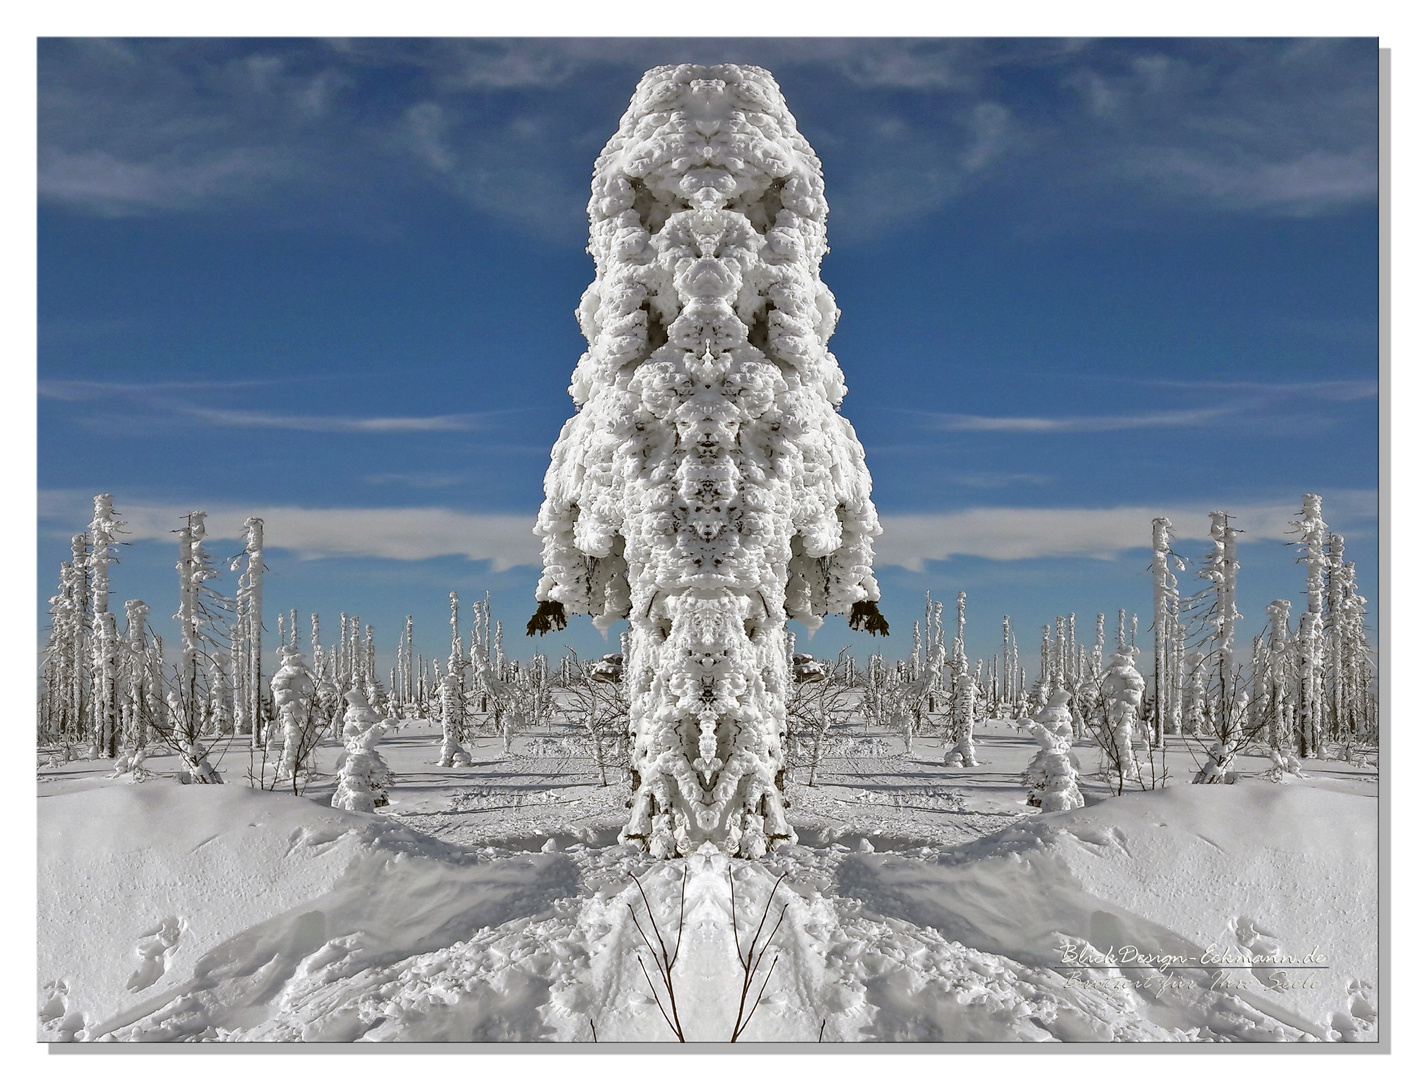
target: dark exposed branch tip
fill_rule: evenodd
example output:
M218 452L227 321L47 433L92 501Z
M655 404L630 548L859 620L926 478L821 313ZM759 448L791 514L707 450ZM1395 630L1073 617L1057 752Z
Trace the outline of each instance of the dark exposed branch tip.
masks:
M858 601L852 607L849 618L849 626L855 630L862 630L872 635L880 634L884 636L889 636L889 624L878 609L877 601Z
M542 635L566 628L567 618L564 606L560 601L541 601L535 613L527 623L527 636Z

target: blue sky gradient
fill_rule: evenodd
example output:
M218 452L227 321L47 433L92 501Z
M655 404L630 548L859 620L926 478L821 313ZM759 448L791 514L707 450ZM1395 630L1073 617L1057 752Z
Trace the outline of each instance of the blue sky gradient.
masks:
M1020 629L1033 671L1041 624L1071 611L1089 634L1095 613L1137 608L1149 628L1149 516L1167 511L1182 528L1181 551L1199 557L1204 510L1229 509L1241 530L1240 608L1257 634L1269 599L1302 600L1303 576L1282 536L1305 491L1323 492L1376 619L1378 443L1377 54L1376 40L443 40L42 41L39 66L39 624L70 534L87 524L91 493L109 490L134 533L113 578L116 598L144 597L160 632L176 598L172 530L186 508L212 511L215 553L236 552L234 521L264 512L269 549L268 628L277 609L357 614L375 624L385 668L405 613L415 614L422 651L445 654L446 592L491 593L514 655L527 655L538 545L529 534L551 445L571 407L564 388L583 345L572 312L594 269L584 250L590 169L646 67L683 61L760 63L773 71L825 170L832 249L821 270L843 313L833 345L851 390L843 408L863 440L887 534L880 540L883 610L897 628L886 652L903 653L926 588L945 601L969 591L971 652L989 655L1005 611ZM831 623L804 649L868 651L877 643ZM600 635L581 620L538 647L603 651Z

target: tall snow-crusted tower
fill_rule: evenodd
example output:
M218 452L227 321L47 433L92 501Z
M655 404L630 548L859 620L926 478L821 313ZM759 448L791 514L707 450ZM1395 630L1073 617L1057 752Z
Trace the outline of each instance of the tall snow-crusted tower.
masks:
M709 841L726 853L753 858L796 837L782 810L784 703L791 674L784 623L792 617L814 629L826 614L849 614L853 628L887 632L872 571L873 540L879 528L861 443L838 409L846 391L840 367L826 346L839 312L820 276L827 211L819 162L800 133L771 74L757 67L680 65L649 70L595 166L588 216L597 277L582 296L577 316L588 344L569 386L577 408L555 444L535 533L543 538L543 572L528 633L562 627L567 613L589 613L600 628L627 617L631 627L624 672L632 705L634 800L621 838L663 858L682 855Z

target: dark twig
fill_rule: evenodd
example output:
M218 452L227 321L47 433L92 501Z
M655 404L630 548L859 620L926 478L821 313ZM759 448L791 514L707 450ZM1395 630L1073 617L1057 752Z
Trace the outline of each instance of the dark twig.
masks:
M658 945L657 951L644 931L630 902L628 906L634 925L649 952L663 982L670 1009L665 1010L659 991L650 977L641 957L636 958L653 995L655 1003L671 1030L681 1043L685 1041L682 1024L678 1014L672 976L672 970L679 957L683 930L688 870L686 864L681 881L680 912L674 952L671 959L650 903L642 884L634 874L629 874L644 901L645 909Z
M762 911L758 926L744 957L737 929L734 875L729 869L730 906L736 950L744 975L737 1016L730 1041L735 1043L745 1030L761 1001L780 956L780 950L774 957L768 971L759 986L757 994L750 1009L746 1007L751 985L784 919L788 904L784 903L779 910L779 916L766 940L762 941L762 934L776 892L786 877L785 873L776 880Z

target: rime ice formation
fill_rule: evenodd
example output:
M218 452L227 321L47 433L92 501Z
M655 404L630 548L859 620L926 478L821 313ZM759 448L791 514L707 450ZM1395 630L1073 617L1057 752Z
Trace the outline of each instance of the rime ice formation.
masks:
M369 702L363 691L354 688L343 696L349 705L343 720L342 735L347 755L338 775L338 784L331 805L344 810L370 812L389 803L388 789L393 781L386 763L375 747L386 730L382 713Z
M278 718L284 727L284 747L277 773L280 779L292 779L300 769L303 755L309 751L306 744L308 730L311 723L310 708L316 694L316 683L304 656L295 645L280 648L281 665L271 680L272 695Z
M1131 746L1136 724L1140 717L1144 691L1144 680L1135 667L1136 648L1119 644L1117 650L1110 658L1100 687L1104 714L1103 737L1110 745L1107 750L1112 768L1123 778L1139 778L1138 766Z
M1040 807L1045 813L1078 809L1085 804L1077 784L1078 776L1070 750L1074 732L1068 703L1070 696L1068 691L1060 689L1052 693L1047 704L1032 721L1028 731L1042 747L1027 768L1028 805Z
M577 408L554 447L536 532L543 538L543 571L529 632L560 628L567 614L590 614L601 628L628 617L631 629L626 675L632 706L634 802L621 838L664 858L695 851L706 841L731 854L752 858L794 838L782 801L784 698L790 677L784 630L788 617L816 628L826 614L850 614L853 627L885 632L872 566L873 538L880 533L861 443L838 409L846 390L840 368L826 346L839 312L818 271L826 246L822 171L769 72L754 67L685 65L648 71L595 167L589 209L596 278L582 298L577 317L588 343L569 386Z

